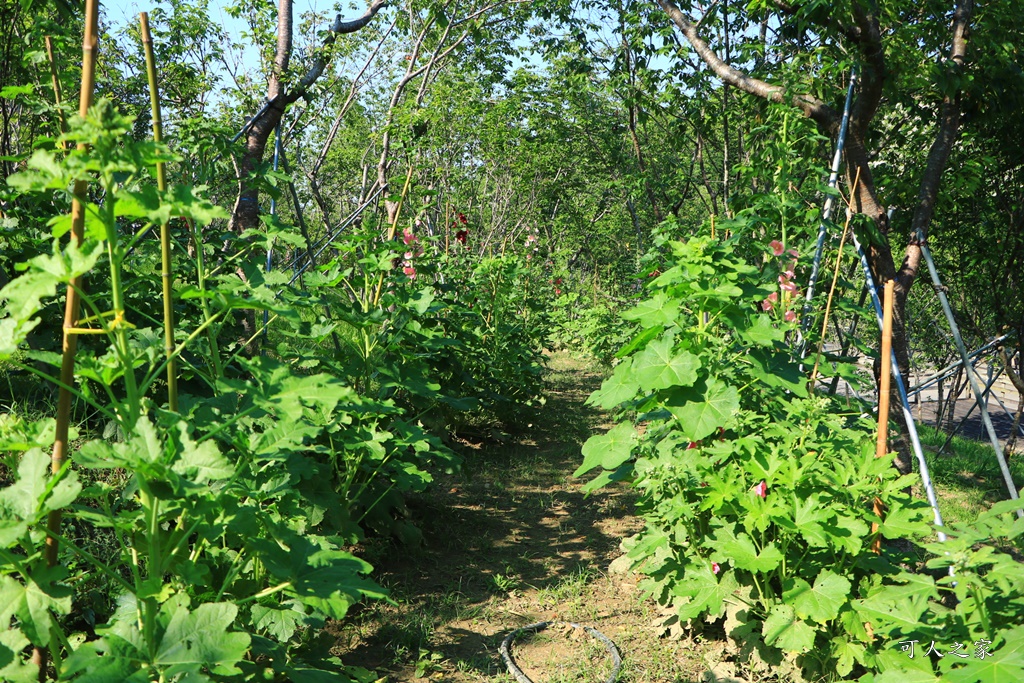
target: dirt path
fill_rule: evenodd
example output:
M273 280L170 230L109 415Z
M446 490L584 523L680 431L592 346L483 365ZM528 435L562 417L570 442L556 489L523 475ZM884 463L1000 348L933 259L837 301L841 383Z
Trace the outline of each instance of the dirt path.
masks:
M593 626L616 642L625 660L620 682L637 683L700 681L701 660L690 644L659 639L650 626L658 615L657 604L641 599L633 575L608 575L609 562L620 555L619 542L641 528L642 522L633 513L633 495L627 488L615 488L586 497L571 474L581 461L580 446L595 430L607 428L602 415L583 404L601 377L566 355L551 356L548 401L537 424L504 443L486 443L467 456L465 474L440 480L431 492L410 500L413 518L425 535L420 548L368 547L364 555L376 566L378 580L390 589L395 604L368 605L330 634L338 639L335 651L346 663L373 669L392 683L429 680L513 682L496 652L503 636L516 627L543 620L565 619ZM602 646L573 630L552 629L522 642L514 652L519 663L534 682L605 681L611 665Z

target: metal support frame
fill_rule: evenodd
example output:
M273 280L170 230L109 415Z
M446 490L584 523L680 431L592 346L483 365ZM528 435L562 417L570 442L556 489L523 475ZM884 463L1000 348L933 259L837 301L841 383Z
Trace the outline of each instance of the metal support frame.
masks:
M827 224L830 219L835 201L834 194L829 194L826 198L819 227L816 245L809 282L806 291L806 295L801 324L801 333L806 334L810 324L810 311L827 233ZM833 159L828 184L830 190L836 188L849 121L854 89L857 79L856 69L852 69L851 73L836 148ZM805 356L806 348L801 348L801 357Z
M942 447L939 448L937 454L941 455L951 443L953 439L963 427L967 421L972 416L974 411L979 405L977 399L971 406L963 418L959 421L957 425L948 436ZM987 398L994 384L1002 374L1001 370L993 376L985 386L982 396L987 402Z
M892 376L900 397L900 401L908 433L919 465L921 478L933 515L939 541L944 542L948 538L942 530L944 525L937 501L937 497L920 441L912 413L907 391L894 349L890 350L892 365ZM864 250L856 236L856 231L850 231L854 245L860 258L880 330L882 326L882 308L875 282Z
M311 258L305 253L296 258L291 265L294 273L288 284L290 286L307 270L315 263L315 259L328 248L333 241L340 233L360 216L380 195L389 186L385 184L376 190L374 194L352 212L339 226L319 240L311 248L318 249ZM305 262L300 264L304 258Z
M970 360L957 324L940 279L923 232L919 230L917 236L918 241L938 297L948 322L959 354L980 411L983 424L987 432L1011 499L1017 500L1019 496L1001 446L990 417L980 382L973 364ZM1018 517L1024 518L1024 509L1017 509Z
M911 388L908 393L912 394L917 393L940 381L952 376L963 363L962 359L948 365L938 372L934 373L921 384ZM1003 335L990 341L983 346L968 354L968 358L972 360L978 359L992 350L1002 342L1007 339L1008 335Z

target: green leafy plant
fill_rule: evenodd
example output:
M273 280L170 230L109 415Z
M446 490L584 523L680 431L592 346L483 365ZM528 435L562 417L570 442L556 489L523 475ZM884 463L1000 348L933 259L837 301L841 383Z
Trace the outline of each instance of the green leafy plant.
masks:
M53 253L29 260L22 275L0 291L4 304L0 327L0 351L7 362L57 384L57 380L27 361L60 362L53 354L23 349L24 341L57 288L89 272L89 291L78 290L87 312L74 332L87 340L78 357L78 381L67 389L109 423L111 439L84 438L71 460L50 478L44 448L53 428L21 421L7 425L4 447L21 452L14 481L0 492L0 580L5 630L0 665L4 680L37 680L39 673L20 654L26 644L47 648L60 680L213 680L242 674L301 680L325 668L343 676L340 662L321 660L302 635L328 618L340 619L357 600L383 597L383 590L364 577L371 567L342 548L360 529L351 512L373 508L359 493L378 476L398 485L407 468L388 463L390 455L423 445L416 435L397 442L378 424L395 410L363 400L350 388L327 375L295 376L269 357L242 361L244 378L205 377L216 390L214 397L182 396L182 414L160 408L149 398L165 368L229 310L272 300L258 291L265 283L249 280L252 302L237 287L217 290L207 318L185 332L168 358L155 329L136 327L125 304L125 265L133 247L152 226L183 215L199 226L220 215L220 210L181 186L160 194L148 182L147 168L167 154L152 143L125 143L130 123L101 101L87 118L73 123L68 141L85 143L62 159L53 151L39 151L10 183L24 192L64 192L72 181L87 178L100 183L99 203L86 203L85 240L62 247L59 240L69 225L67 217L53 218ZM47 530L46 517L65 508L69 519L61 531ZM52 567L44 559L44 547L59 542L63 563ZM109 598L91 602L88 619L74 606L95 592Z
M694 624L704 620L721 623L747 661L808 678L905 669L895 637L943 628L945 609L933 602L942 584L951 589L953 579L939 581L900 568L921 561L925 552L915 545L930 537L925 505L905 493L916 476L898 476L889 458L874 458L872 421L823 396L809 394L798 356L787 342L795 332L794 258L775 243L763 252L761 269L736 256L735 243L693 237L687 242L668 242L676 262L652 282L648 298L623 314L640 329L619 354L622 360L591 401L603 407L621 409L624 419L607 433L590 439L583 448L584 461L576 475L599 469L601 473L586 486L591 490L612 481L630 480L641 492L646 529L629 542L629 552L648 592L676 608L677 619ZM968 624L984 624L986 611L969 605L999 598L979 575L987 598L973 597L965 578L955 589ZM958 562L976 568L992 549L975 556L930 560L930 568ZM983 527L961 541L962 552L987 535ZM870 550L878 536L905 544L885 544L881 555ZM871 513L876 495L887 507L883 520ZM992 630L962 627L964 638L986 632L994 642ZM1019 606L1003 606L1000 615L1019 614ZM949 546L926 545L929 552L949 552Z

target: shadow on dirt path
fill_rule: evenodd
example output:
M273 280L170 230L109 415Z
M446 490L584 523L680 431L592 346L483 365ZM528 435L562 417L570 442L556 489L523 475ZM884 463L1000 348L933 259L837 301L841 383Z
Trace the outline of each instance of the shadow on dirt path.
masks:
M609 428L604 415L585 404L585 398L600 384L601 374L563 354L549 357L548 402L525 432L500 442L467 445L465 472L439 480L431 491L408 501L413 520L423 532L425 542L418 548L388 546L368 547L363 554L376 566L376 578L390 590L395 604L368 605L329 633L338 640L335 651L346 663L373 669L389 681L512 681L496 653L502 638L513 628L542 620L565 619L593 625L617 642L626 662L620 682L688 681L696 679L701 661L681 643L661 641L648 625L657 617L657 604L640 599L634 575L607 575L608 564L620 554L619 543L643 526L633 512L634 494L626 487L611 487L586 497L581 490L582 482L570 476L581 461L580 446L592 433ZM515 655L526 673L537 683L604 680L611 665L602 646L576 633L554 629L520 643Z

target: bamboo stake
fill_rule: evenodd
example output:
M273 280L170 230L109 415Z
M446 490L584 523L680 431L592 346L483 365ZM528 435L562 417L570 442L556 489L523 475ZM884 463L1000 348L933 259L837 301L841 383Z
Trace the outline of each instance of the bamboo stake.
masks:
M840 243L838 249L836 265L827 300L821 333L815 355L815 362L813 367L809 384L809 391L813 392L825 337L835 291L843 255L843 251L853 213L852 204L852 197L856 192L859 184L860 168L858 168L856 174L851 193L851 199L847 201L847 212Z
M163 303L165 342L165 352L168 360L167 364L168 408L173 412L177 412L177 362L174 355L174 333L171 248L171 240L168 222L161 223L161 250ZM139 15L141 34L145 55L152 114L153 140L158 144L162 142L162 121L155 58L147 13L143 12ZM164 162L157 161L156 168L158 189L162 193L166 191L166 174Z
M883 457L888 451L888 443L887 439L890 397L891 355L891 347L892 325L894 302L894 281L890 280L885 283L883 310L883 325L881 343L881 371L879 385L878 431L876 445L876 458ZM873 504L874 514L880 518L883 516L883 504L879 498L875 497ZM881 536L876 536L872 549L876 553L880 553L881 545ZM878 523L873 523L872 532L876 533L878 529Z
M80 310L80 291L84 283L84 278L80 276L70 280L67 290L62 339L62 357L54 442L51 458L51 470L55 475L64 467L68 453L68 439L72 394L69 388L74 384L74 364L77 347L77 337L71 330L77 326ZM95 82L95 67L98 44L98 0L86 0L85 25L83 40L83 55L79 109L79 115L84 118L92 104ZM83 241L85 217L85 201L87 182L83 179L74 182L71 216L72 220L70 239L71 244L77 246ZM48 566L55 566L58 558L58 541L62 513L60 509L49 512L47 524L49 532L45 542L45 557ZM36 645L33 652L33 662L39 666L39 680L44 681L47 677L47 650ZM79 143L78 149L82 151L86 149L85 143Z
M55 103L57 106L57 110L59 129L62 134L67 132L66 118L62 106L63 103L62 90L59 79L55 55L52 40L50 36L45 36L44 40L51 72L52 86L54 90ZM64 142L65 146L69 143Z

